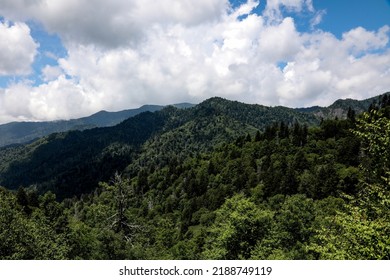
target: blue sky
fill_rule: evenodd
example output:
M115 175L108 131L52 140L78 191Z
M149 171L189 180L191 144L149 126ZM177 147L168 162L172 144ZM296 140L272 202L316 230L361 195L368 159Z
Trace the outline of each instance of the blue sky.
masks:
M186 1L165 0L157 2L150 0L90 0L70 1L54 0L43 6L39 2L0 0L0 123L22 120L51 120L81 117L103 109L112 111L136 107L146 104L165 104L181 102L198 102L215 95L244 102L295 107L330 104L339 98L367 98L390 90L390 1L384 0L365 1L333 0L271 0L267 1L243 0L208 0Z
M32 71L27 75L8 75L0 76L0 87L7 87L8 84L28 79L35 85L39 85L43 82L40 75L41 71L44 66L49 65L53 66L58 64L56 60L60 57L66 57L67 53L66 49L63 45L60 37L56 34L50 34L39 24L31 21L27 23L30 28L31 32L31 36L39 45L37 54L32 65ZM2 21L4 22L4 18Z
M345 32L354 28L361 26L369 30L375 30L387 24L390 24L390 0L376 0L372 1L360 0L355 1L345 0L318 0L313 2L317 9L323 10L327 11L318 27L326 31L332 32L334 34L339 37Z
M375 0L371 1L363 0L313 0L313 7L319 11L324 11L323 20L316 26L324 31L328 31L339 37L345 32L357 27L361 26L369 30L375 30L387 24L390 24L390 0ZM290 13L299 23L299 28L303 31L310 31L310 16L307 12L300 15ZM266 1L261 1L261 3L256 11L260 14L264 9L266 5ZM235 7L247 1L244 0L232 0L231 3Z

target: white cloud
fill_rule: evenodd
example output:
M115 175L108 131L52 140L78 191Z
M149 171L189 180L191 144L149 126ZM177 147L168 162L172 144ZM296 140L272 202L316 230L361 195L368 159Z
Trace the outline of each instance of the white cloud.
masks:
M60 77L63 73L62 69L58 66L54 66L46 65L42 70L42 77L43 81L47 82L52 81Z
M311 11L314 11L312 0L268 0L267 3L267 9L271 9L278 10L282 6L292 11L300 12L305 9L307 9Z
M228 5L228 0L161 0L157 1L151 0L66 0L53 0L49 1L39 0L0 0L0 13L12 20L31 19L41 22L49 32L58 33L65 43L92 44L109 48L121 46L136 42L142 38L145 30L156 24L162 25L176 24L195 25L220 18Z
M0 22L0 76L15 75L25 75L30 73L31 69L31 65L37 52L38 44L34 42L33 38L31 36L29 27L24 23L17 22L13 24L6 22Z
M313 11L313 17L318 16L310 1L288 0L269 1L263 16L251 12L259 3L252 0L234 10L223 0L175 1L171 0L157 1L146 0L118 1L38 1L13 17L38 19L50 30L65 40L68 56L58 59L58 66L47 66L42 69L43 84L36 86L27 82L12 85L0 91L0 123L14 119L48 120L73 118L91 114L101 109L118 110L140 106L144 104L166 104L180 102L199 102L211 96L220 96L236 100L267 105L283 105L297 107L316 105L327 105L339 98L364 98L382 93L390 89L390 73L389 26L373 31L358 28L348 31L339 39L329 33L317 29L304 34L297 30L293 19L281 17L281 6L296 12L305 10ZM24 1L0 1L9 3L0 7L0 14L5 9L12 10ZM92 15L89 11L91 6L96 7ZM279 15L271 20L269 15ZM49 11L43 10L44 4Z
M71 117L80 117L87 113L92 113L96 111L87 111L90 107L89 101L89 97L94 96L84 92L83 88L72 80L67 79L62 75L56 79L45 84L35 87L26 82L11 85L6 89L0 90L0 115L5 121L14 120L46 120L67 119Z
M263 59L272 62L287 61L291 59L298 52L302 46L303 42L300 37L300 34L296 31L294 21L292 18L285 18L281 23L277 25L269 26L263 29L259 39L260 48Z
M278 93L282 103L292 106L302 106L302 100L305 105L328 105L335 100L341 98L365 98L383 93L390 89L390 77L389 68L390 54L389 49L375 54L369 52L385 48L389 37L389 28L385 26L376 32L371 32L361 28L354 29L344 34L341 40L329 33L319 32L312 34L305 34L303 38L305 47L295 54L294 60L283 69L284 80L279 81Z
M347 32L342 35L343 42L346 48L347 48L354 54L359 54L363 52L380 49L384 48L388 44L389 40L388 34L390 30L390 26L384 26L376 32L370 32L361 27L356 28L351 30Z
M310 26L311 30L314 30L318 24L319 25L322 22L323 18L326 14L327 13L326 10L319 10L321 11L316 11L315 14L310 21Z
M265 9L264 14L268 21L272 23L278 22L283 20L283 15L281 10L282 8L286 9L291 12L294 12L299 13L305 10L307 10L311 12L314 12L314 8L312 2L312 0L267 0L266 8Z
M0 14L3 16L13 20L19 21L23 21L29 18L29 14L31 14L31 12L36 10L43 2L43 0L0 0Z
M33 117L30 113L26 108L30 102L29 95L29 86L19 83L21 84L15 84L6 89L0 89L0 102L1 110L0 110L2 118L8 120L12 119L19 120L30 119Z

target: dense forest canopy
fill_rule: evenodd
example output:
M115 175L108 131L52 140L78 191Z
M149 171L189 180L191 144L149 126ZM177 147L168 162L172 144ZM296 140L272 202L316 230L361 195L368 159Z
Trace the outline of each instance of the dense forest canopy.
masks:
M0 188L0 259L390 259L390 98L386 93L364 113L356 113L351 107L347 108L346 118L331 118L320 121L311 114L283 108L270 109L259 105L250 105L214 98L185 111L170 107L154 113L146 112L129 119L114 127L54 134L27 145L0 149L0 184L14 190Z

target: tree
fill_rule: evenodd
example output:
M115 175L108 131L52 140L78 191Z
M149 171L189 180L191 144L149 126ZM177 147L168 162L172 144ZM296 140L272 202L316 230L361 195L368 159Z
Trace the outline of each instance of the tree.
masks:
M55 227L40 209L36 209L32 212L30 217L27 217L17 205L16 197L7 191L0 189L0 259L14 259L18 260L25 259L63 259L67 258L69 249L65 237L64 233L59 233Z
M238 194L226 201L216 213L216 218L214 223L211 227L206 243L206 248L203 254L204 259L246 259L250 258L252 250L258 241L265 237L268 233L272 218L272 213L268 210L261 210L251 201L242 195Z
M262 138L261 134L259 130L257 130L255 136L255 142L258 142L262 140Z
M279 131L279 138L281 139L288 138L289 136L289 132L288 125L287 125L282 121L280 122Z
M390 184L390 119L383 116L383 112L373 110L369 113L363 113L362 117L358 119L356 129L352 132L361 139L362 143L363 158L361 167L365 176L365 182L370 183L383 183L387 185Z
M315 217L314 210L314 204L313 200L301 194L296 194L298 195L289 196L278 206L275 214L272 220L272 226L268 235L263 239L258 242L252 253L252 259L308 259L312 257L307 254L306 245L309 241L312 234L312 225ZM275 197L275 199L279 199L281 197Z
M348 119L351 123L355 123L356 119L356 113L350 106L348 109L347 116L347 121Z
M322 223L321 228L316 231L308 248L309 252L321 259L340 259L344 260L359 259L390 259L390 216L388 212L388 206L390 202L389 193L385 193L377 186L372 186L365 193L365 198L361 193L357 198L349 197L349 203L345 205L345 211L338 211L336 215L326 217Z
M362 140L363 158L363 162L360 166L365 175L360 181L360 190L356 196L346 196L349 202L346 206L344 211L340 211L333 217L328 218L329 221L317 231L309 248L321 258L328 259L390 259L390 215L389 211L390 201L390 183L389 179L390 149L390 120L382 115L382 113L372 109L371 113L365 113L357 121L357 125L353 133Z
M31 208L29 207L29 203L27 194L24 188L20 186L16 194L16 198L18 203L22 208L25 213L27 214L31 214Z
M126 210L128 209L129 205L130 198L133 193L133 190L130 186L129 181L123 178L119 173L115 173L113 181L112 180L113 185L111 187L107 184L102 184L108 191L113 192L114 198L114 202L115 214L108 218L111 222L110 227L112 229L117 233L123 233L126 240L130 241L133 230L140 227L136 225L130 224L126 215Z

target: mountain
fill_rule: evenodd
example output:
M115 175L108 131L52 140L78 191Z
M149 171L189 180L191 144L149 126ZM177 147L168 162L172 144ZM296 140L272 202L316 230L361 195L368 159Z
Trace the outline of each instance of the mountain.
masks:
M188 104L184 105L185 110L172 106L168 106L161 109L157 107L144 107L140 110L157 110L153 112L144 112L128 119L115 126L89 129L82 131L71 131L51 134L27 145L4 147L0 149L0 185L13 189L21 186L35 186L41 191L51 190L57 194L59 198L71 197L92 191L100 181L109 181L115 172L124 172L131 176L135 176L141 167L154 168L165 166L173 159L181 160L189 156L211 151L223 143L231 142L244 135L254 136L258 130L262 131L271 124L282 123L286 127L292 127L295 122L309 126L320 123L319 113L328 110L346 110L353 105L354 109L367 107L368 101L339 100L328 108L315 108L310 112L283 107L270 107L259 105L251 105L215 97L189 108ZM112 113L100 112L87 119L102 126L112 124L109 119L119 119L125 116L125 112ZM272 129L267 132L272 133Z
M0 158L2 163L0 168L2 185L8 187L21 185L28 186L36 184L41 191L51 190L63 197L70 195L91 191L97 182L109 179L116 170L122 170L131 161L140 145L150 138L152 134L160 130L165 124L166 120L162 114L147 112L143 112L113 127L88 129L83 131L78 130L53 134L26 145L5 147L0 149Z
M355 111L356 114L359 114L365 111L367 111L372 104L378 104L385 95L390 93L386 93L381 95L370 98L364 100L344 99L340 99L336 101L331 105L327 107L323 107L315 106L307 108L298 108L297 110L301 112L310 113L314 115L319 118L326 119L335 119L333 118L345 119L347 116L349 108Z
M154 112L162 109L165 106L153 105L145 105L136 109L132 109L115 112L100 111L90 116L77 119L46 122L16 122L0 125L0 147L1 147L13 144L19 144L26 143L38 138L52 134L50 133L63 132L73 130L83 130L98 127L107 127L116 125L128 118L147 111ZM195 105L188 103L181 103L173 105L179 108L188 108Z
M26 143L38 138L46 136L52 133L74 130L83 130L98 127L106 127L116 125L128 118L146 111L154 112L162 109L165 106L153 105L145 105L139 108L126 110L115 112L100 111L90 116L77 119L47 122L16 122L0 125L0 147L15 144L21 144ZM353 109L357 114L367 110L372 103L378 102L383 95L360 101L351 99L342 99L338 100L328 107L321 107L317 106L306 108L302 108L292 109L280 106L276 107L264 107L264 115L267 120L267 111L265 108L271 109L274 113L278 110L280 114L288 110L290 119L286 119L287 122L291 121L291 116L293 116L295 111L315 115L309 117L311 125L316 122L314 119L328 119L337 117L341 119L346 118L349 108ZM173 104L174 107L181 109L191 108L195 104L185 103ZM235 104L238 113L240 105Z
M88 192L94 189L99 181L107 181L117 171L132 170L131 164L138 163L161 165L175 157L183 157L209 150L218 144L227 141L231 141L244 134L249 133L254 135L257 130L261 130L269 124L281 121L288 123L298 121L302 123L313 124L319 121L314 116L283 107L269 107L258 105L251 105L230 101L220 98L211 98L194 107L184 110L169 106L154 112L144 112L128 119L113 127L95 128L82 131L72 131L52 134L29 144L17 146L4 147L0 149L0 185L10 188L16 188L20 186L37 186L41 191L52 190L61 198L77 195ZM101 112L92 117L99 120L105 113Z
M145 144L141 155L140 162L153 161L157 166L161 166L167 163L174 157L183 158L191 154L196 154L201 152L208 151L220 143L234 140L243 135L248 134L253 135L259 130L263 130L268 125L279 122L283 122L290 125L296 121L310 125L319 124L319 119L312 115L298 112L296 110L284 107L270 107L259 105L252 105L234 101L230 101L219 97L215 97L207 100L194 107L189 110L178 112L180 117L175 117L181 121L163 133L152 139Z
M385 95L369 113L354 117L348 103L348 117L344 119L332 118L320 121L312 112L319 108L309 108L306 113L282 107L269 107L239 103L219 98L211 98L192 108L184 110L169 106L155 112L143 112L122 122L116 126L55 133L28 144L0 148L0 185L0 189L0 259L251 259L390 259L390 250L388 236L390 217L386 200L389 196L390 164L390 95ZM345 107L345 101L335 103L340 107Z

